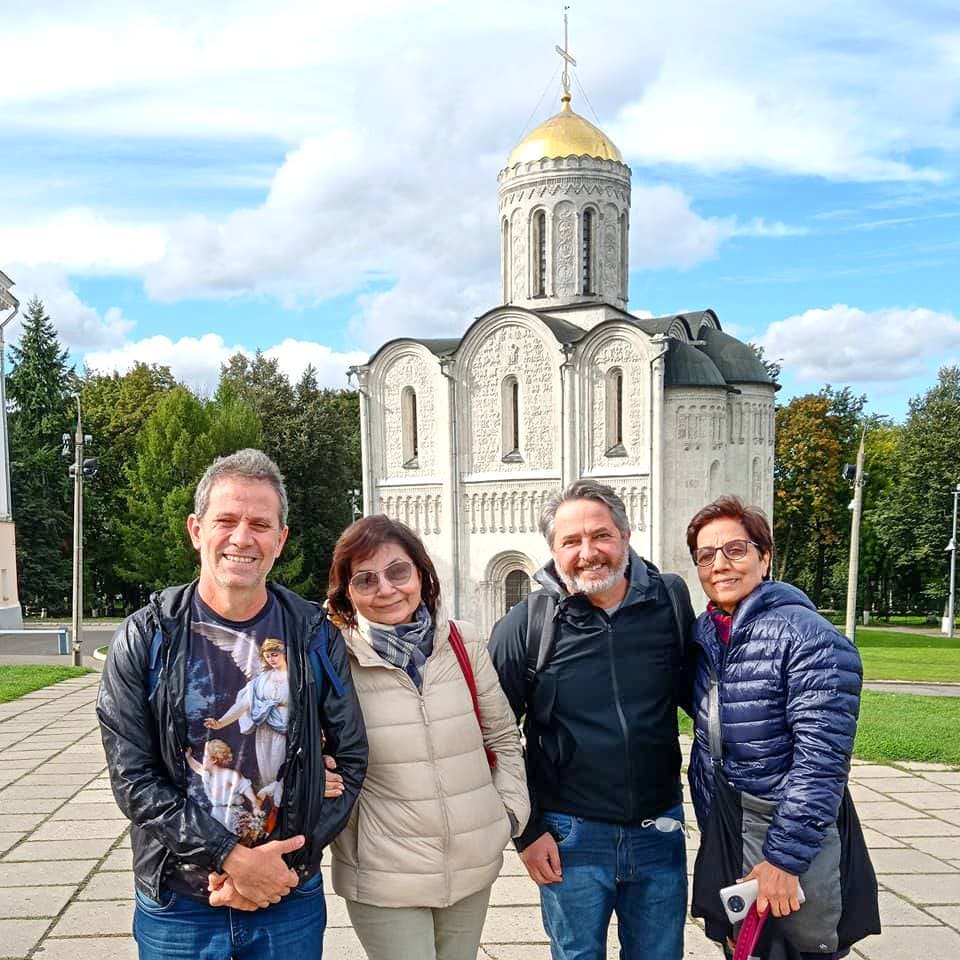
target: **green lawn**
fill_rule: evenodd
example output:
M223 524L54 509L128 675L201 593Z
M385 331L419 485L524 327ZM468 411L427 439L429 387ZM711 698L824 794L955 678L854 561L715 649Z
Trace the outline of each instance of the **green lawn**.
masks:
M910 680L938 682L960 682L960 638L949 639L944 636L929 636L863 628L858 628L856 635L857 646L861 652L865 680Z
M861 759L884 762L901 760L930 761L960 765L960 697L934 697L864 691L861 700L861 710L854 752Z
M91 672L90 668L54 665L26 665L0 665L0 703L4 703L36 690L40 689L66 679L81 676Z

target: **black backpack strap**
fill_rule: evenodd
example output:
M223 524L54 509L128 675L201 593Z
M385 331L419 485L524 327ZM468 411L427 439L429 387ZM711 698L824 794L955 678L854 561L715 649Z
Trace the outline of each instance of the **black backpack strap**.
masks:
M554 620L556 605L554 598L548 591L542 589L529 594L527 598L527 655L525 675L525 684L528 691L538 673L548 661L553 649L555 627Z
M666 573L661 573L661 578L667 591L672 606L674 634L682 662L685 653L687 637L692 620L684 611L690 610L689 593L685 581L678 574Z

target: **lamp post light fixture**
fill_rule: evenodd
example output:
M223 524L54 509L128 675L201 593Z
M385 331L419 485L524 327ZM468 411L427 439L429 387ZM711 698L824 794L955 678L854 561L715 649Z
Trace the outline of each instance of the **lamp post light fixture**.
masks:
M97 470L97 458L84 458L85 447L92 445L92 436L83 433L80 397L76 394L77 414L76 432L73 438L68 432L62 435L63 447L61 452L64 459L74 458L68 470L74 481L73 565L72 602L72 662L74 666L82 665L83 556L83 481L93 477Z
M957 533L958 499L960 495L960 482L952 489L953 505L952 536L945 550L950 553L950 580L947 621L947 635L951 640L954 635L955 597L956 581L956 555Z

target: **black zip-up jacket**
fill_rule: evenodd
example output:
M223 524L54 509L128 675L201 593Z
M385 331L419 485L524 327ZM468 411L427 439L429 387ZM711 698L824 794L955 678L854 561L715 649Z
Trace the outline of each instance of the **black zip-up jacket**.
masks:
M488 647L504 690L518 720L525 718L528 781L533 813L517 845L521 850L544 832L537 819L540 811L552 811L607 822L630 824L659 815L681 801L677 707L686 683L670 598L656 568L630 550L629 588L620 607L610 617L581 594L568 595L551 561L534 576L556 598L554 652L527 691L525 676L527 653L527 600L518 603L494 627ZM693 620L691 608L684 620Z
M238 839L208 812L188 798L185 754L187 726L183 705L191 605L197 581L152 594L149 604L126 619L113 638L101 679L97 708L114 797L132 825L133 866L137 888L155 900L168 870L175 863L194 864L210 872L222 872L223 864ZM346 824L366 773L367 744L362 715L351 680L349 664L344 642L335 628L330 631L328 655L346 690L341 697L327 680L321 703L307 652L309 642L320 627L324 614L319 607L278 585L267 584L282 609L290 692L287 752L282 805L277 827L268 839L283 839L303 833L307 844L285 858L302 883L318 871L323 849ZM322 752L334 756L345 787L342 797L323 799L325 777L321 749L321 730L326 739ZM150 647L158 626L162 634L161 671L155 692L150 698Z

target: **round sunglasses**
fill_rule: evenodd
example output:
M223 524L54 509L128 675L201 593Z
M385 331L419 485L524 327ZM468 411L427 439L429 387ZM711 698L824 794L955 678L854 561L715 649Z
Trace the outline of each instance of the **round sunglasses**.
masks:
M375 594L379 588L381 575L392 585L398 587L407 583L412 577L414 566L412 562L404 560L397 560L389 565L380 573L373 571L362 571L350 578L349 585L358 595L368 596Z

